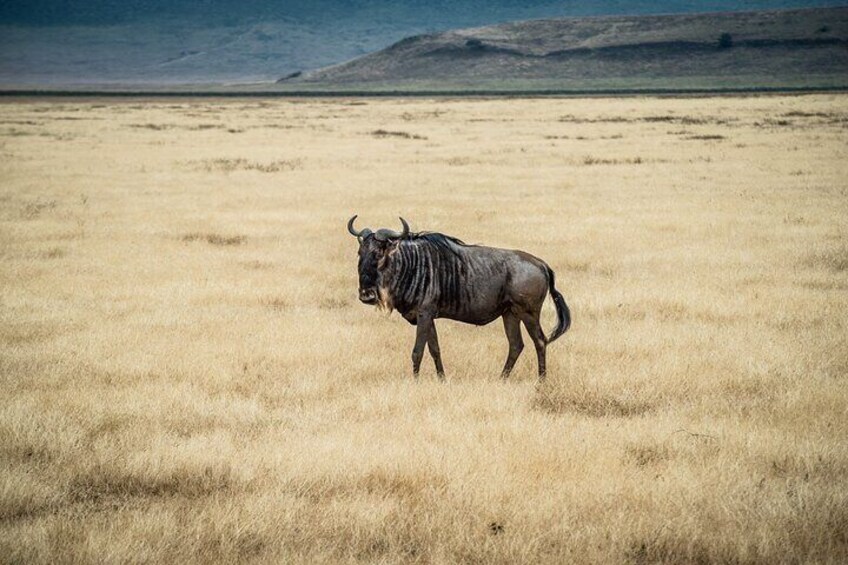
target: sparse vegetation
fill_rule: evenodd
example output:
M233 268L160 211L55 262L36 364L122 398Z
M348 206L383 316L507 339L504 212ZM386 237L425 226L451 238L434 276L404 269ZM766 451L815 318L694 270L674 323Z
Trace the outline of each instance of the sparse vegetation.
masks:
M212 233L190 233L182 236L181 240L190 242L199 241L204 241L212 245L221 246L229 246L240 245L246 242L246 237L241 235L228 236Z
M445 161L448 166L455 167L460 167L469 165L474 161L468 157L450 157Z
M789 120L781 119L768 118L760 122L756 122L755 125L759 127L781 127L792 126L793 122Z
M172 129L177 127L173 124L143 123L141 124L130 124L128 127L138 129L145 129L157 131L160 131Z
M281 312L287 310L290 306L285 298L279 297L266 297L261 300L262 305L275 311Z
M797 110L792 110L794 111L786 112L782 115L785 117L795 117L806 118L810 117L827 118L833 118L836 116L834 114L822 112L809 112Z
M848 245L841 247L835 247L814 252L809 254L803 264L808 267L817 268L822 268L837 272L848 272Z
M0 203L0 470L0 561L15 563L135 562L164 563L840 563L848 560L848 319L848 202L845 184L845 94L772 97L560 99L375 99L351 109L344 100L116 101L96 110L90 102L1 104L0 119L25 122L34 135L0 135L4 156ZM432 364L412 383L407 358L415 331L404 321L361 305L357 299L356 245L343 224L355 212L364 227L395 227L400 213L418 230L444 231L470 242L525 250L548 260L572 311L573 327L548 350L548 381L538 386L530 341L508 383L498 378L507 350L499 323L479 328L440 321L439 329L449 382L437 383ZM415 130L428 143L371 139L380 125L388 131ZM221 122L243 133L192 131L189 126ZM94 143L53 143L46 131L78 136ZM720 136L745 143L686 141L684 136ZM106 118L55 123L53 115ZM320 117L334 133L306 127ZM130 122L175 126L127 129ZM789 120L792 125L763 127L766 120ZM542 319L550 329L554 314L548 306Z
M717 134L698 134L694 135L690 135L685 138L691 140L723 140L727 138L723 135Z
M222 123L191 123L187 124L171 123L134 123L127 126L131 128L136 129L159 131L179 130L196 131L223 130L233 133L240 133L242 130L238 128L232 128ZM190 114L193 115L203 115L201 114Z
M52 210L56 208L57 203L55 199L45 199L37 198L33 201L29 201L24 203L21 208L21 214L24 219L33 219L38 217L43 213L41 212Z
M587 155L582 158L582 164L587 165L609 165L632 164L641 164L645 161L640 157L619 159L620 158L603 158L590 155Z
M302 167L302 162L298 159L293 159L285 160L279 159L264 163L252 161L244 158L216 158L197 162L200 168L207 171L214 172L232 172L240 170L249 171L256 171L264 173L274 173L298 169Z
M426 137L419 135L401 131L390 131L382 129L378 129L371 132L371 135L378 137L397 137L405 139L410 139L423 140L427 139Z
M349 300L344 298L334 297L328 297L320 299L319 306L322 309L329 310L345 308L350 306L351 304Z
M701 125L709 123L717 124L721 125L727 123L725 119L711 117L706 118L704 117L682 116L664 115L658 115L654 116L647 116L640 119L646 122L659 122L676 123L686 125Z

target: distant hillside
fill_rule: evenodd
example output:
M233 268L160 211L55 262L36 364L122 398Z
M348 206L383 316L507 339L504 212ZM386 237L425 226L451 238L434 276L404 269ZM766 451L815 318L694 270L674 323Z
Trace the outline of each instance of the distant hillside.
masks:
M385 49L345 63L282 79L279 83L291 88L446 89L693 88L811 86L848 86L848 7L781 11L533 20L409 37Z

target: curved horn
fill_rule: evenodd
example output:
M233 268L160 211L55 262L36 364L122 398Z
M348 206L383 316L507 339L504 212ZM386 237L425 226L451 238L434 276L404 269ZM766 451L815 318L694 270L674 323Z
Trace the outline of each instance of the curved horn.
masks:
M353 226L355 219L359 216L357 215L353 215L348 222L347 227L348 230L353 236L358 238L361 234L363 232L359 231L356 231Z
M399 217L403 227L403 231L401 235L400 236L401 239L408 237L410 230L408 223L401 217Z

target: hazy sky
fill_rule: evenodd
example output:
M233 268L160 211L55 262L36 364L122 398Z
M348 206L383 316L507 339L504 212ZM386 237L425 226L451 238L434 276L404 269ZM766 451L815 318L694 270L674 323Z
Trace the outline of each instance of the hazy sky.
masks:
M845 5L847 0L760 0L746 1L720 0L688 1L653 0L597 0L593 1L507 0L272 0L1 0L0 5L0 23L14 23L44 25L69 24L104 24L125 23L168 15L186 16L197 19L199 24L206 22L236 23L245 19L267 19L290 18L314 20L324 18L331 19L363 12L390 13L396 10L403 11L407 17L419 10L423 21L435 14L446 15L474 10L491 10L493 14L529 8L545 7L561 16L576 16L614 14L634 14L729 10L746 10Z

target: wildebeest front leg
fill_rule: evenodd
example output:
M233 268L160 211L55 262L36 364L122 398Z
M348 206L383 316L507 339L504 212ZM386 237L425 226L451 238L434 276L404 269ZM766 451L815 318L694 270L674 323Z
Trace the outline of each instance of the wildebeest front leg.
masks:
M416 341L412 352L413 374L417 378L419 373L421 361L423 356L424 348L428 341L433 325L433 316L428 312L424 312L418 314L417 321Z
M445 375L441 358L436 327L434 322L431 323L431 328L428 340L428 347L431 355L434 361L437 374L440 379L444 379Z
M508 356L502 371L502 378L507 378L514 366L524 346L523 340L521 334L519 318L511 312L508 312L503 315L503 320L505 331L509 344L509 351Z
M547 342L539 320L539 313L532 313L522 316L522 319L536 349L538 361L538 371L540 380L544 380L546 375L546 346Z

